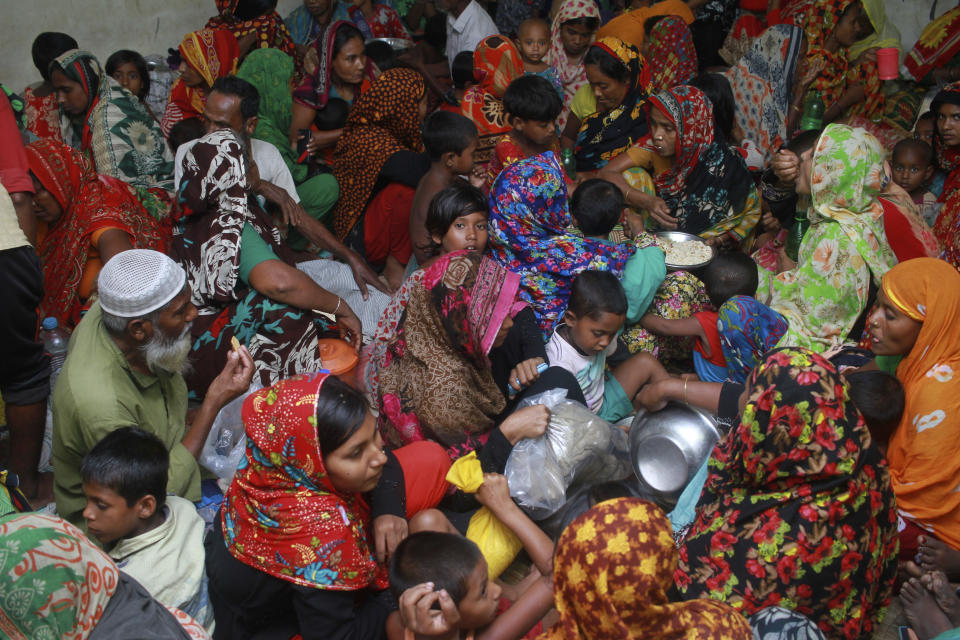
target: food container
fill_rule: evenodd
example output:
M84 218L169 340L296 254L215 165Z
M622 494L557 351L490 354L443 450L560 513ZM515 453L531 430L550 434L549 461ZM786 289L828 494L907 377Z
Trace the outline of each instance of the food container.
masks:
M691 264L683 264L675 262L671 262L668 256L666 263L666 267L670 270L691 270L703 267L710 263L716 254L716 250L708 245L703 239L695 235L678 231L660 231L653 234L659 239L666 240L675 243L698 243L710 251L710 257L702 261Z
M338 338L320 338L318 342L318 350L323 368L342 379L350 385L355 386L355 371L359 358L354 348L347 342Z
M896 47L879 48L876 52L876 63L878 71L878 75L881 80L896 80L899 76L899 49Z
M414 43L408 40L401 38L380 37L376 38L372 38L365 41L367 43L374 41L380 41L384 42L393 48L397 52L401 52L414 46Z
M629 441L632 464L642 493L665 509L672 509L685 487L711 452L719 437L714 418L704 411L685 403L670 401L664 409L656 412L649 412L642 409L636 415L630 428Z

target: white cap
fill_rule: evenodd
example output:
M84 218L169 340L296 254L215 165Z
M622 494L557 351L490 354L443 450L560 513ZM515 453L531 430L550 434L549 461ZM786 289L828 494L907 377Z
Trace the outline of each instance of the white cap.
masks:
M119 253L109 260L100 272L98 279L98 294L101 308L110 314L123 318L138 318L163 307L181 292L186 282L186 273L174 260L160 252L143 249L133 249Z

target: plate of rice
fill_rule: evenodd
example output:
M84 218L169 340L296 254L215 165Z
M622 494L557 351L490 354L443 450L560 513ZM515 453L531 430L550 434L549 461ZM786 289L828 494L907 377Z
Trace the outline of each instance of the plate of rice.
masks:
M695 235L677 231L662 231L654 234L658 243L664 250L666 254L665 258L666 268L673 270L688 270L700 268L710 263L715 254L715 250L711 247L701 238Z

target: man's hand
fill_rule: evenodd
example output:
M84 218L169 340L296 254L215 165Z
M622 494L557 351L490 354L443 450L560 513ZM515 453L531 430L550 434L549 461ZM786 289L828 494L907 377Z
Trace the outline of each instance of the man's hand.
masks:
M408 535L408 522L403 518L395 515L385 514L374 519L373 528L377 558L378 562L384 563L390 560L396 548Z
M231 349L227 354L227 360L222 372L211 382L206 395L213 397L221 407L243 394L249 389L254 372L254 364L251 356L246 347L241 345L237 350Z
M284 223L289 226L296 227L300 226L308 215L300 203L296 202L290 194L282 188L269 182L260 179L255 192L280 207Z

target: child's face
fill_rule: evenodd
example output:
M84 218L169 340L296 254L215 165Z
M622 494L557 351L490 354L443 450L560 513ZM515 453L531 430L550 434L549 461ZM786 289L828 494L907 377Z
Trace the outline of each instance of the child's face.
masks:
M585 26L566 23L560 27L560 37L564 50L569 57L578 57L584 54L592 39L594 32Z
M914 131L914 138L923 141L932 146L935 127L934 120L929 118L920 121L917 124Z
M483 253L486 247L488 234L487 228L488 220L486 212L475 212L457 218L453 221L442 239L434 235L433 239L435 243L440 244L443 254L461 250L467 250L478 253Z
M921 189L932 173L933 167L926 162L921 153L914 149L909 149L898 153L894 156L892 165L893 181L910 194Z
M469 175L473 172L475 164L475 154L478 142L475 138L472 143L459 154L453 154L450 169L456 175Z
M481 559L468 580L468 588L467 593L458 605L458 611L460 615L460 628L467 630L481 629L491 624L495 618L501 592L501 588L493 581L489 579L486 560Z
M142 87L142 79L139 72L134 64L128 62L120 65L116 68L112 76L121 86L127 89L136 96L139 97Z
M81 486L88 502L82 513L89 532L103 544L108 544L121 539L135 536L140 533L144 523L154 513L156 504L152 496L146 496L129 507L126 500L113 490L95 483L85 483ZM144 503L149 498L148 504Z
M525 63L539 63L546 55L550 46L550 35L546 25L537 22L525 25L517 34L516 43L522 58Z
M545 147L552 145L557 136L557 130L555 122L551 121L545 121L525 120L521 118L513 118L513 126L515 131L535 145Z
M625 322L625 315L608 312L599 312L598 314L584 315L581 319L571 312L567 311L564 316L564 322L570 327L570 335L575 347L588 356L594 356L607 349L612 341L616 339L617 334Z

